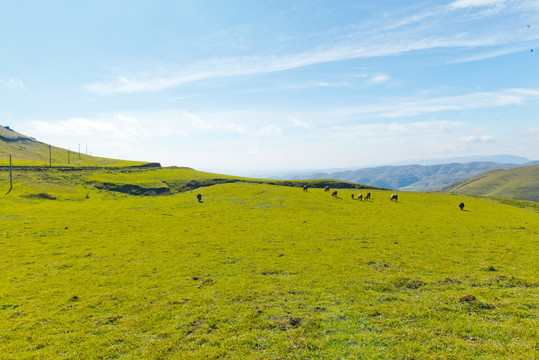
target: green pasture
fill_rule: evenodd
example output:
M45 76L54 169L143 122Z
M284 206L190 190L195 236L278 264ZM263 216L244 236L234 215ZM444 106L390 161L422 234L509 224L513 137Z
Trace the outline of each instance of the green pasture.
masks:
M390 191L374 189L370 201L351 200L351 194L365 193L369 190L339 189L337 198L319 188L308 189L251 182L218 183L168 196L133 196L96 188L91 182L150 183L185 181L195 178L215 179L215 175L184 169L139 172L45 173L19 173L12 192L0 196L0 359L491 359L531 359L537 355L539 290L539 213L479 198L447 194L399 192L399 203L389 201ZM1 184L7 189L5 172L0 174ZM464 200L465 212L456 206ZM203 197L199 203L195 196L199 192ZM459 300L469 294L470 301Z

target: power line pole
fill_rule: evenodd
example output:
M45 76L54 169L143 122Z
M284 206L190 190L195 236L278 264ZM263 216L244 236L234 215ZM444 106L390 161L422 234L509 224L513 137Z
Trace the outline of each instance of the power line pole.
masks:
M10 187L6 195L12 190L12 156L10 153L9 158L9 162L10 166L9 171L10 183Z

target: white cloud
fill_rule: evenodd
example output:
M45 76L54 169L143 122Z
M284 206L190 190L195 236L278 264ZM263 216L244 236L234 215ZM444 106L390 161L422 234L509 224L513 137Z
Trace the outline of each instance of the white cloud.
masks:
M382 83L388 81L390 78L391 77L385 74L379 74L381 75L377 75L373 77L372 77L371 81L375 83Z
M457 0L450 4L449 6L453 8L464 8L475 7L494 6L503 4L509 1L507 0Z
M448 97L432 98L417 98L412 100L404 99L394 99L392 103L382 104L376 104L360 107L353 107L341 110L342 116L345 113L350 116L393 118L414 116L444 111L455 110L465 110L496 107L514 105L522 105L528 101L539 100L539 89L506 89L498 91L473 93Z
M533 126L528 128L522 133L525 135L539 135L539 127L535 126Z
M78 117L80 118L72 118L55 122L43 121L34 121L32 124L37 134L54 134L66 136L91 135L102 134L106 133L115 135L120 137L123 133L114 123L100 120L92 120Z
M18 79L10 78L7 83L7 86L10 88L25 88L25 86L24 82L20 79Z
M353 138L360 137L390 137L395 138L409 137L413 138L427 136L440 136L444 137L451 136L458 136L470 133L478 132L472 124L464 122L448 121L423 121L421 122L401 123L397 122L387 123L374 123L356 124L340 126L332 126L325 129L328 133L338 137L349 137Z
M255 134L258 136L279 136L282 134L282 130L278 127L270 124L270 125L264 126Z
M389 125L388 130L392 132L403 133L412 133L411 125L406 125L398 123L392 123L390 124Z
M288 119L295 127L298 127L308 129L312 129L312 128L309 124L304 121L293 116L289 116Z
M491 136L484 135L482 136L467 136L459 138L460 141L464 143L493 143L497 142L496 138Z
M320 87L327 87L331 86L331 84L327 82L317 82L315 86Z
M26 87L24 83L21 79L15 78L9 78L8 80L4 80L0 79L0 85L3 85L11 89L25 89Z

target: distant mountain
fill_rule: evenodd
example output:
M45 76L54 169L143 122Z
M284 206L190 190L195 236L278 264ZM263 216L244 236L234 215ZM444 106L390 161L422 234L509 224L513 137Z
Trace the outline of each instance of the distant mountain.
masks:
M495 169L512 169L523 165L520 164L506 164L485 161L481 162L441 164L425 166L419 165L384 166L365 168L353 171L346 171L331 173L325 173L301 174L295 176L289 179L321 179L328 178L393 189L415 191L432 191L437 190L456 182Z
M243 174L246 176L288 180L289 179L305 179L315 177L326 177L330 174L350 171L354 171L362 169L369 169L392 166L415 165L420 165L424 166L435 165L461 163L463 164L473 162L492 162L502 164L525 165L530 165L538 162L519 156L504 154L497 154L499 155L481 156L481 155L462 157L443 158L433 159L413 159L387 163L365 166L353 166L340 168L326 169L307 169L293 172L289 171L278 171L268 172L268 171L256 173L250 172Z
M481 155L461 157L446 158L434 159L422 159L408 160L386 164L389 165L423 165L425 166L430 165L445 164L458 163L481 162L492 162L504 164L524 164L530 162L530 160L524 157L512 155L502 154L497 155L481 156Z
M493 170L467 179L455 184L445 187L442 191L446 192L507 198L539 202L539 165L532 165L515 168L510 170Z

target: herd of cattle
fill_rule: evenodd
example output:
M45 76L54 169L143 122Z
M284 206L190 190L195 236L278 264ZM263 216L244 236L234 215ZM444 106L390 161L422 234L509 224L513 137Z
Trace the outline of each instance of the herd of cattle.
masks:
M358 194L356 198L357 200L361 201L365 200L366 201L370 200L371 196L371 192L367 192L364 197L363 194ZM390 199L391 201L395 201L398 202L398 195L396 194L391 194ZM337 197L339 191L335 190L332 192L332 196ZM331 187L327 186L324 189L325 192L329 192ZM307 191L308 189L307 185L304 185L303 191ZM355 198L355 194L351 194L351 199L354 200Z
M357 199L357 200L364 201L362 200L368 201L371 197L371 193L367 192L363 198L363 194L358 194ZM398 202L398 194L391 194L390 197L390 201L394 202ZM337 197L339 191L335 190L330 194L334 197ZM461 201L458 205L461 211L463 210L465 205ZM197 194L197 198L198 202L202 202L202 196L199 192L199 194ZM330 187L329 186L325 186L324 190L325 192L329 192L330 191ZM308 191L308 187L309 186L305 185L303 187L303 191L306 192ZM354 199L354 194L351 194L351 197L353 201Z
M371 197L371 193L367 192L364 197L362 194L358 194L356 198L356 199L361 201L365 200L366 201L370 199ZM390 197L390 201L394 202L398 202L398 194L391 194ZM337 197L339 191L335 190L330 194L334 197ZM465 205L461 201L458 205L461 211L463 210ZM330 191L330 187L329 186L325 186L324 190L325 192L329 192ZM303 187L303 191L308 191L308 187L309 186L305 185ZM355 196L355 195L351 193L351 197L353 201Z

